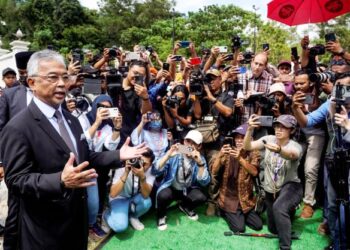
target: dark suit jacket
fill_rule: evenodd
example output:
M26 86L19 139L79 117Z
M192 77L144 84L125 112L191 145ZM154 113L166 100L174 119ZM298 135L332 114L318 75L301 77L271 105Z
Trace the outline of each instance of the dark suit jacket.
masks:
M32 101L27 108L8 122L2 132L2 145L0 153L5 167L5 180L9 189L20 200L19 219L19 249L86 249L88 236L86 189L66 189L61 187L60 182L61 173L69 157L70 150L48 120ZM90 152L78 120L68 112L63 110L64 115L73 133L77 143L79 158L81 162L88 160L91 166L98 168L115 167L119 166L119 152L113 151L98 153Z

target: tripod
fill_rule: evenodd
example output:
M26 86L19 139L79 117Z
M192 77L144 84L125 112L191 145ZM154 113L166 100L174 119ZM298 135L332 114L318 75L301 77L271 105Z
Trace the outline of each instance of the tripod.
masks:
M336 200L337 206L337 213L339 228L339 249L350 249L350 223L349 200L349 187L348 182L350 162L350 155L349 150L344 148L342 134L340 125L337 129L337 134L336 147L334 155L334 164L330 174L331 182L335 190L337 198ZM336 84L336 96L335 100L336 104L336 112L339 113L341 112L341 106L346 103L343 98L343 90L342 85ZM345 232L343 232L341 224L341 204L344 208L345 212ZM343 233L346 237L346 242L343 242Z

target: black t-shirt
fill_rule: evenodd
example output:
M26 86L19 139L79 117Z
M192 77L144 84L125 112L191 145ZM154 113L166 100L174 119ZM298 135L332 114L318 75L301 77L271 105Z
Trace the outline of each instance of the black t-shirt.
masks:
M233 129L232 119L231 115L230 117L225 117L221 114L219 112L211 102L207 99L203 99L201 103L202 113L202 117L209 115L211 115L217 118L218 126L220 133L220 135L225 136L229 131ZM216 95L214 95L217 99L219 101L224 105L231 108L234 106L233 92L231 91L226 91L220 93Z
M120 101L118 106L123 117L122 127L121 132L121 140L124 141L127 137L131 135L132 132L137 126L140 122L142 117L141 110L142 101L140 97L136 94L133 88L130 88L132 89L122 91Z

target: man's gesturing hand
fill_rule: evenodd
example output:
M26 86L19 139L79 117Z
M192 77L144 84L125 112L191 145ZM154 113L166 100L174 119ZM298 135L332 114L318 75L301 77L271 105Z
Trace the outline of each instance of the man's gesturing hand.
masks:
M96 182L90 180L95 178L98 176L95 170L96 169L82 170L85 168L90 164L86 161L82 163L75 167L73 165L75 158L74 154L70 152L70 157L67 162L62 172L61 176L61 180L65 187L66 188L81 188L91 186L96 184Z

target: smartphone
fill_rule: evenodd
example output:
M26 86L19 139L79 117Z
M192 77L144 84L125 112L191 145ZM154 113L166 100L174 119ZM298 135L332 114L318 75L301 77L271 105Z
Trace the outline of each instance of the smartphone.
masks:
M136 52L127 52L126 55L125 61L129 62L132 61L136 60L140 60L140 53Z
M81 64L82 58L82 56L81 55L77 53L74 53L72 54L73 62L74 63L78 61L79 63L80 64Z
M135 78L136 84L141 85L139 86L144 86L144 77L141 75L136 75Z
M291 50L291 54L294 58L295 59L297 60L299 58L298 55L297 47L292 47Z
M262 45L263 51L269 50L269 43L265 43L263 44Z
M234 56L232 53L231 54L227 54L225 57L224 61L232 61Z
M182 48L186 48L189 47L190 43L190 41L181 41L179 42Z
M118 108L108 108L109 112L109 113L108 117L111 118L117 117L119 115L119 111Z
M180 55L176 55L172 57L174 58L173 59L178 62L182 61L182 56Z
M223 145L227 145L228 143L232 148L233 146L233 137L225 137L223 144Z
M201 63L201 58L199 57L194 57L196 58L191 58L190 61L191 65L196 66L196 65L200 65Z
M192 147L181 144L179 144L178 147L178 152L184 154L190 154L193 150L193 148Z
M227 46L218 46L220 54L221 53L227 53L228 51L228 50Z
M335 33L327 33L325 36L325 41L326 43L330 41L335 42L336 41L336 37Z
M166 71L169 71L170 67L170 64L168 63L163 63L162 69Z
M260 126L267 127L272 127L273 121L273 116L260 116L259 118Z
M239 73L242 74L246 73L247 72L247 68L245 66L241 66L240 68L239 66Z
M314 97L312 93L305 93L305 99L303 103L306 104L313 104L314 100Z

